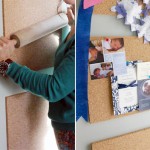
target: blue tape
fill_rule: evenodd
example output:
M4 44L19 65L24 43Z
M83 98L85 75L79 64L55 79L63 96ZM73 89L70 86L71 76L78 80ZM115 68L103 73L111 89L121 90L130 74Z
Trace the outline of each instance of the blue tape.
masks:
M88 53L90 37L91 19L92 18L93 10L94 7L91 7L87 9L83 9L83 0L81 0L80 7L79 7L77 23L76 38L76 120L77 120L82 116L87 122L88 120L88 80Z

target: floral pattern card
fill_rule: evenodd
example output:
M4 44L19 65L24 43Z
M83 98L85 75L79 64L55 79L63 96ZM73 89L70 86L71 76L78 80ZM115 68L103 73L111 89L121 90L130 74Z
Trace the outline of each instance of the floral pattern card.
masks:
M139 63L137 66L137 70L138 86L138 93L139 109L141 111L150 109L150 62L142 62L144 63Z
M113 76L111 77L112 93L113 103L114 115L119 115L134 111L135 110L137 110L138 106L137 88L137 61L131 61L126 63L127 69L127 73L123 75Z

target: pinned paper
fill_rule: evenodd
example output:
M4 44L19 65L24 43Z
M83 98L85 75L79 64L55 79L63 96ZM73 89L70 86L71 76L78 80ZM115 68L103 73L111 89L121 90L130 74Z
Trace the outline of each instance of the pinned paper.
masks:
M103 0L84 0L84 9L86 9L97 4L101 3Z

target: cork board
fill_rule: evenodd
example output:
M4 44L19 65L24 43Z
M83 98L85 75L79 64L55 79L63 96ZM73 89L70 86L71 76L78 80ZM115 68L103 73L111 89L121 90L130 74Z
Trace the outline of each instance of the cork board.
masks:
M93 13L96 14L111 15L115 15L115 13L110 11L111 7L116 5L116 1L118 0L103 0L103 2L99 4L94 6L94 10Z
M46 150L50 149L50 144L46 144L48 136L50 138L48 134L51 134L49 133L50 127L51 125L50 120L47 116L48 110L48 102L38 97L28 93L23 93L17 95L11 96L6 98L7 122L7 134L8 140L7 138L8 144L8 150Z
M47 18L53 16L57 14L57 7L60 0L24 0L26 1L18 0L4 0L3 3L3 13L4 31L4 35L7 36L14 32L15 32L29 26ZM29 67L34 70L38 70L49 67L53 66L55 52L58 45L60 33L60 31L56 33L52 33L52 34L34 42L22 48L17 49L14 53L13 57L11 58L20 64L25 65Z
M96 80L91 80L90 73L89 71L88 73L88 92L89 110L89 119L90 123L94 123L96 122L103 121L116 118L118 117L122 117L128 115L139 112L137 111L123 115L117 116L117 117L113 115L113 109L111 88L110 79L108 78ZM150 45L148 44L143 44L143 38L139 39L136 37L124 37L124 44L126 51L126 57L128 61L138 60L149 61L150 61ZM100 37L91 37L91 40L100 39Z
M46 137L50 138L51 134L48 132L51 125L48 123L48 119L47 115L48 111L48 103L47 101L28 93L22 93L24 94L14 95L6 98L7 125L8 145L8 150L46 150L50 149L49 142L44 139ZM7 36L15 31L20 30L33 24L45 19L49 17L57 14L57 7L60 0L24 0L26 1L18 0L3 0L3 13L4 31L4 35ZM18 63L26 66L33 70L38 70L53 66L55 52L59 44L60 31L56 32L58 33L54 33L32 43L22 48L17 49L12 57L12 59ZM44 144L48 144L47 146Z
M150 129L145 129L137 132L135 132L121 136L113 138L99 142L93 143L92 146L92 150L128 150L126 149L131 150L149 150L150 148L150 141L149 143L150 135Z

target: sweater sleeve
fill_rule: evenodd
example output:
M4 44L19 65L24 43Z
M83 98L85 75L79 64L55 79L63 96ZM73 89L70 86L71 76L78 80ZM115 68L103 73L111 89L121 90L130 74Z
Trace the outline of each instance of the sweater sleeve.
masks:
M12 78L14 82L21 86L22 88L35 94L43 97L51 102L56 102L60 100L65 97L75 89L75 47L72 47L68 52L63 60L55 70L53 75L48 75L44 74L34 71L31 70L25 66L22 66L14 62L11 64L7 72L7 75L11 78Z

